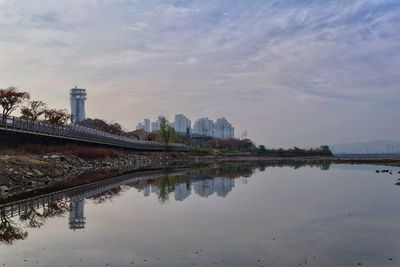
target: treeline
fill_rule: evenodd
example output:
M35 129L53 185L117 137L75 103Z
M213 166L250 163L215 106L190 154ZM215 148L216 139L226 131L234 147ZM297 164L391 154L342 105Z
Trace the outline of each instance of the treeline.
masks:
M296 156L333 156L333 155L329 147L330 146L323 145L318 148L304 149L303 149L296 147L288 149L284 149L280 148L278 149L269 149L264 146L265 145L260 145L257 149L257 154L273 156L293 157Z
M251 140L247 139L239 140L241 139L213 139L211 142L211 147L212 149L216 149L221 151L232 152L254 152L256 151L256 147Z

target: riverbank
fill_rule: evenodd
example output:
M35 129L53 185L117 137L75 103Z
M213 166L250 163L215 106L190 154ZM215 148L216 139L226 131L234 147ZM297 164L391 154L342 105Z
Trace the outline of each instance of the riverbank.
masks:
M58 151L50 152L32 152L8 149L0 152L0 199L8 198L25 192L47 188L66 181L76 181L80 184L87 183L121 174L139 170L158 169L173 167L180 167L192 164L203 164L218 162L261 161L276 165L288 164L293 165L313 165L328 166L332 163L355 164L372 164L390 166L400 166L400 158L386 158L346 158L324 157L291 157L287 158L255 155L247 153L235 154L209 154L187 153L157 153L153 152L137 153L116 151L90 150L85 152L72 150L66 153L62 153Z

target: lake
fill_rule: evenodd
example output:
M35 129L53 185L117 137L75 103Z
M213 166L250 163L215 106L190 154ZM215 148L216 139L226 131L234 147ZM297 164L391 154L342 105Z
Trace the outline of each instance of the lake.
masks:
M399 177L400 168L365 165L335 165L311 166L259 163L228 163L218 165L135 173L88 185L1 205L0 254L0 266L286 266L400 266L400 187L394 184ZM393 174L375 172L382 169L393 169Z

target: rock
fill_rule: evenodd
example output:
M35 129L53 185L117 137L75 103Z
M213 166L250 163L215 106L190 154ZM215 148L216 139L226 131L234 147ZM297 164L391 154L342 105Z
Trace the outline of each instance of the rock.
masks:
M399 181L395 183L395 185L400 186L400 181Z
M55 155L51 155L50 158L53 159L57 159L60 157L58 155L54 154Z
M9 192L9 187L4 185L0 186L0 191L1 193L5 193Z
M26 175L29 176L34 176L34 174L30 172L27 172Z
M37 169L33 169L33 173L34 172L39 176L43 176L44 174L38 170Z

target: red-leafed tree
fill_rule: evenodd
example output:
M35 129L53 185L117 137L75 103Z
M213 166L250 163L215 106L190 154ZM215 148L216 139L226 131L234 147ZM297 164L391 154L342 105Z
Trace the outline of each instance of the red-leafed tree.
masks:
M122 128L122 126L118 123L115 122L113 123L108 124L104 130L106 132L113 134L119 135L123 135L125 133Z
M61 110L53 109L49 109L45 111L45 121L50 124L53 125L66 125L70 117L70 116L65 109L59 109Z
M28 99L29 99L29 93L19 91L18 88L14 87L15 86L11 86L9 87L4 89L0 89L0 105L2 108L2 114L3 116L7 116L11 114L22 102Z

